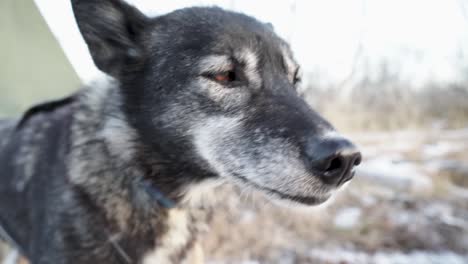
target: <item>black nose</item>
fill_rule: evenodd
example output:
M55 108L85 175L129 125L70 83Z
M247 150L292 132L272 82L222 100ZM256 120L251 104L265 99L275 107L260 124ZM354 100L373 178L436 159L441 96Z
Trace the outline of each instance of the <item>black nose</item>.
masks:
M349 140L342 138L325 138L327 139L315 140L309 142L306 154L310 168L314 173L321 178L323 182L333 185L340 185L345 182L350 180L354 175L353 168L361 163L361 154L354 145Z

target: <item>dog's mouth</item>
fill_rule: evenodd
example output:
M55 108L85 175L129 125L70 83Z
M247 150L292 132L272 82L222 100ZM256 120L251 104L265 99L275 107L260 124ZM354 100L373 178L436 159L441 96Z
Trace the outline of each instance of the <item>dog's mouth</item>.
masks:
M274 199L282 200L286 201L305 205L310 206L318 205L324 203L330 198L331 194L315 195L305 196L288 194L271 188L259 185L240 175L236 174L235 177L241 180L245 184L253 188L266 194Z
M330 197L330 195L316 196L303 196L291 195L280 192L276 190L261 188L265 191L271 196L275 198L280 198L278 199L288 201L290 202L297 203L309 206L319 205L327 201Z

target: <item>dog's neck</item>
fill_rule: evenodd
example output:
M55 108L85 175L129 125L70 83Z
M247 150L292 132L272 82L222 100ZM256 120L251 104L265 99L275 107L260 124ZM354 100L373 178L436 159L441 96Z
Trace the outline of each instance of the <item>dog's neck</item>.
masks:
M194 237L194 233L211 214L209 209L204 205L204 195L210 195L209 191L199 189L207 187L211 190L211 185L190 183L176 178L181 175L170 175L172 168L166 167L163 157L153 152L149 153L139 142L137 133L126 120L120 109L121 98L119 90L114 80L105 85L85 90L78 95L80 106L76 108L72 130L73 144L70 151L69 164L75 164L69 167L69 176L72 183L83 191L95 202L97 206L103 209L112 229L111 233L123 234L154 233L156 244L173 243L170 239L165 242L164 237L155 238L162 233L170 234L176 232L180 237L180 247L187 247L187 243ZM161 249L151 253L153 259L160 259ZM178 245L168 246L173 248Z

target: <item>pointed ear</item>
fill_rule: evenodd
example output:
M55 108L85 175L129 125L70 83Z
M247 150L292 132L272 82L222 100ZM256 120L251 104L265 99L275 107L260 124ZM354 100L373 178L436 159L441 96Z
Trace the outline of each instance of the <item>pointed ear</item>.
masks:
M149 18L147 17L134 7L121 0L72 0L72 6L78 26L88 47L95 64L102 71L116 78L127 63L138 61L144 55L143 46L139 39L141 33L149 22Z

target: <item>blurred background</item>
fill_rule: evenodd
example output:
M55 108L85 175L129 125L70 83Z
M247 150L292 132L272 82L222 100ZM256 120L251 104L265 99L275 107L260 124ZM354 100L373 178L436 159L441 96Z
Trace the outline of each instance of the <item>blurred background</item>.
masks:
M257 194L242 195L231 185L219 190L217 212L209 232L203 239L207 263L217 264L238 263L331 263L372 263L385 264L468 263L468 0L288 0L266 1L230 0L209 1L193 0L162 1L148 0L128 0L149 15L162 14L181 7L197 5L216 5L252 15L263 21L272 23L279 34L289 41L302 68L306 98L320 113L361 146L365 159L354 181L332 202L304 213L276 207ZM0 0L0 112L0 116L18 115L34 103L68 94L102 75L94 66L76 27L68 0ZM0 259L8 250L4 247L0 252Z

